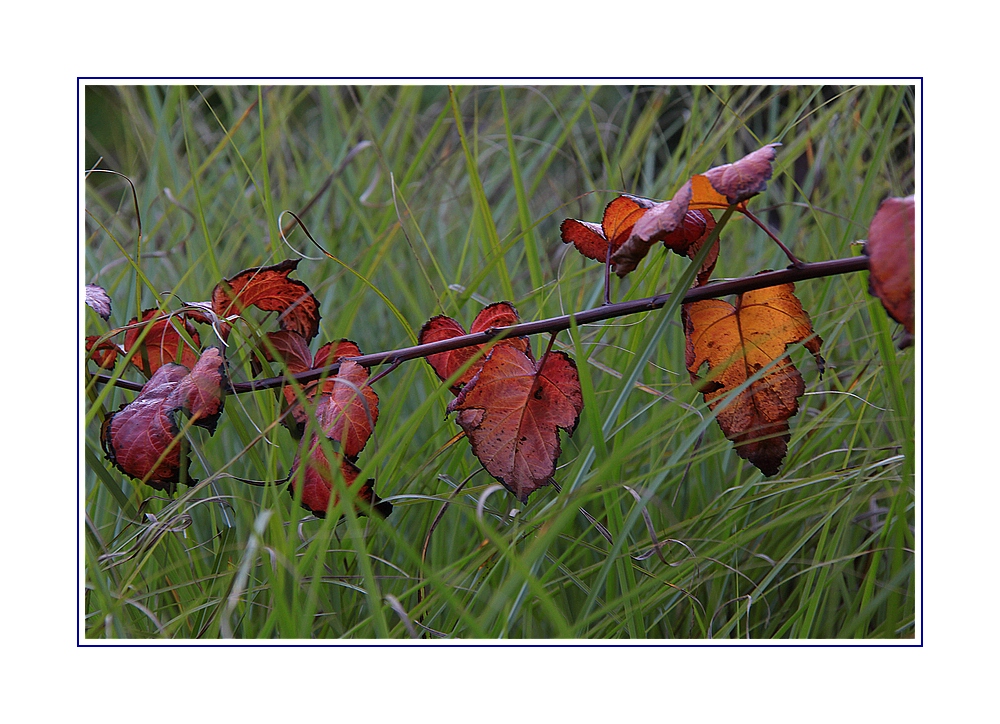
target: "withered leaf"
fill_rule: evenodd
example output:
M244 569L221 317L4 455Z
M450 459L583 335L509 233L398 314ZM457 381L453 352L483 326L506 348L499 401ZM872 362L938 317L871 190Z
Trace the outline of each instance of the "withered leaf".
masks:
M155 308L142 312L142 324L135 318L131 319L125 332L124 345L126 353L139 346L129 361L145 373L143 357L148 359L151 374L156 372L162 365L178 362L178 351L180 351L180 364L192 369L198 359L198 350L185 341L179 330L183 329L196 346L201 344L198 334L191 324L177 315L167 313ZM139 337L147 327L149 330L140 344Z
M805 392L802 377L785 353L788 345L800 342L814 355L822 371L823 361L819 353L821 341L813 332L810 319L793 293L793 283L743 293L734 306L722 300L712 299L683 305L682 316L686 338L686 364L692 379L703 393L706 402L713 411L726 396L768 365L772 365L766 373L747 387L730 403L718 411L717 420L727 438L735 443L737 453L769 476L777 474L787 451L787 443L790 438L788 421L798 410L798 398ZM706 362L709 368L707 380L699 380L698 372Z
M190 371L186 367L171 363L160 366L134 400L107 417L102 426L101 441L107 457L120 471L157 489L172 492L182 479L192 486L195 482L187 472L189 461L182 451L176 412L183 411L191 418L192 423L213 432L223 409L228 382L223 355L219 348L209 347Z
M511 303L502 301L491 304L479 312L472 325L470 333L480 333L492 328L511 326L520 323L518 313ZM446 352L430 355L426 359L440 379L446 381L455 374L482 349L482 345L475 345ZM444 315L438 315L427 321L420 330L418 337L419 344L426 344L466 335L465 329L455 320ZM469 366L452 385L451 391L455 394L473 378L482 366L483 362L482 358ZM524 352L529 349L527 338L521 337L511 337L496 342L495 346L511 346Z
M614 199L606 206L601 224L573 219L565 219L560 226L562 243L571 243L584 256L602 263L606 262L609 249L613 255L631 234L633 227L653 203L649 200L629 195L623 195Z
M665 247L676 253L693 259L716 226L714 218L708 210L691 208L692 200L692 187L688 182L671 201L660 203L651 202L649 210L636 222L628 239L624 242L620 252L612 257L616 273L622 276L633 271L657 241L662 241ZM713 271L719 255L719 246L717 238L697 275L697 284L701 285L707 282Z
M88 284L85 289L85 302L100 316L106 321L110 318L111 310L111 298L103 288L98 285Z
M280 363L289 373L294 374L311 369L312 354L304 337L296 332L282 330L275 332L270 332L265 335L266 341L262 341L260 345L260 352L267 361ZM263 368L257 356L251 356L251 368L254 376L260 374Z
M549 352L540 364L533 361L528 354L510 345L500 345L492 349L477 374L448 406L448 412L458 412L457 421L469 438L473 452L487 471L522 502L526 502L529 494L550 482L561 450L558 429L573 433L583 407L582 393L575 362L563 352Z
M726 198L729 204L740 203L765 190L773 171L772 164L776 154L775 148L782 144L773 142L745 156L736 162L712 168L703 174L714 190Z
M242 271L233 277L218 284L213 291L211 303L214 313L221 318L242 313L247 306L254 306L262 310L279 312L278 322L281 329L297 332L310 342L318 333L320 317L319 303L306 285L300 281L288 279L288 275L297 268L299 260L287 260L275 265L252 268ZM223 324L223 334L228 334L229 324Z
M882 202L871 223L865 250L869 258L869 292L880 299L888 314L912 335L914 331L915 305L914 301L915 257L915 201L912 195L904 198L890 197Z
M291 484L288 490L294 499L297 484L302 483L301 505L319 518L325 517L333 490L335 473L318 437L314 436L309 447L304 468L300 471L301 455L296 456L290 475ZM358 506L357 512L363 516L371 508L385 518L392 512L392 503L381 500L374 490L374 481L369 479L363 483L358 484L359 468L336 451L333 455L333 465L338 468L348 488L357 488L358 501L368 505ZM339 496L334 492L334 506L339 502Z

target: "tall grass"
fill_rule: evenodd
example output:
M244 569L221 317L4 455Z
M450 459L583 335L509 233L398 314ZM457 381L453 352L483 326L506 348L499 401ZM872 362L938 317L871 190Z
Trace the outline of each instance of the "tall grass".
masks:
M915 635L914 350L896 350L897 327L868 296L866 273L798 283L796 291L822 339L829 370L821 379L807 352L791 352L807 382L781 473L768 479L736 455L688 379L678 316L657 312L564 332L557 342L577 359L587 403L574 436L564 436L556 481L521 505L484 473L444 408L451 398L424 361L407 362L376 385L382 416L358 464L396 509L387 520L359 517L345 504L321 521L305 514L281 484L254 488L234 478L276 481L288 473L297 445L275 421L280 407L273 390L229 397L216 435L191 429L192 474L203 482L170 498L125 478L103 458L100 420L135 394L88 382L83 500L86 538L84 635L88 638L326 638L897 639ZM87 177L86 275L114 297L112 324L120 326L146 308L207 299L216 282L245 268L295 256L278 234L295 210L333 259L321 255L297 228L288 233L289 245L310 257L296 271L322 304L321 342L349 336L367 353L409 346L426 319L443 312L468 325L483 303L508 298L526 321L596 306L603 296L603 270L560 243L558 225L566 217L596 220L618 191L668 199L690 174L736 159L766 142L782 142L767 192L751 203L801 259L812 261L853 255L883 197L913 193L914 98L912 87L713 86L709 87L127 87L86 89L86 163L127 174L137 189L143 234L140 245L129 187L110 174ZM738 277L788 264L778 248L748 221L728 224L715 277ZM612 286L616 300L676 289L688 262L656 249L634 274ZM235 375L249 375L247 347L235 336L227 352ZM88 335L107 331L104 323L88 311ZM584 510L608 528L612 544L586 519Z

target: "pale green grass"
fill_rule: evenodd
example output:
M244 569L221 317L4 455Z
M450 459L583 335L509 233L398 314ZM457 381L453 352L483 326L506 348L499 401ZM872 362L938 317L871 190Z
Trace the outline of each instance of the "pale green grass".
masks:
M192 474L207 483L168 499L128 480L105 461L99 438L100 419L134 395L97 384L88 386L86 481L86 636L125 638L302 638L443 636L469 638L902 638L914 636L914 351L894 348L898 328L867 295L866 273L798 283L797 292L822 339L829 370L821 381L808 353L792 351L807 385L781 474L768 479L736 455L688 380L677 314L649 313L559 335L579 365L587 405L572 439L564 435L557 477L563 492L542 488L523 506L488 478L444 411L451 397L423 361L408 362L376 385L382 416L358 464L397 508L388 520L356 518L348 505L323 521L308 517L282 486L250 487L227 476L276 481L290 469L296 445L275 421L279 406L273 391L230 397L216 435L191 430ZM298 211L334 175L303 221L337 261L322 257L296 228L289 243L316 260L301 262L297 273L322 303L321 342L346 336L370 352L409 346L428 317L445 312L468 326L484 301L511 299L526 321L599 305L603 270L559 242L558 225L566 216L596 220L619 190L667 199L691 173L736 159L764 143L782 141L769 190L750 204L803 259L813 261L853 255L882 197L913 192L913 92L907 88L723 87L277 87L92 88L87 94L88 160L129 175L138 190L144 238L138 251L131 195L119 178L95 174L87 180L86 274L113 295L112 325L125 324L141 308L207 299L218 279L293 255L276 234L282 210ZM736 218L725 229L716 277L744 276L787 264L780 252L752 223ZM612 284L616 300L678 289L689 264L657 248L632 276ZM250 374L239 339L228 352L236 376ZM609 528L613 546L580 513L582 507ZM643 511L662 545L663 560L653 554ZM102 321L88 312L88 335L107 331ZM445 510L421 559L426 536L446 500Z

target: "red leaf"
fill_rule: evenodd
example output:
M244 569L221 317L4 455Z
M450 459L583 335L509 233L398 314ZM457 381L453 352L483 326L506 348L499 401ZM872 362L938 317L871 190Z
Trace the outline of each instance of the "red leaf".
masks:
M890 316L904 327L909 334L914 334L915 305L914 301L915 257L915 204L914 195L904 198L890 197L883 201L871 223L864 252L869 256L869 293L879 298Z
M143 311L141 325L135 317L130 321L125 333L124 346L126 353L133 349L144 329L150 328L131 359L132 364L144 371L143 354L148 358L151 374L165 364L176 363L178 358L178 350L180 350L180 364L192 369L198 359L198 351L185 341L178 330L182 327L196 345L200 344L199 336L191 324L177 317L154 308Z
M426 359L440 379L446 381L455 374L481 350L484 345L475 345L446 352L430 355ZM496 302L482 309L473 322L470 333L479 333L492 328L511 326L521 322L513 305L508 302ZM418 336L419 344L427 344L466 335L465 329L455 320L442 314L432 318L423 325ZM452 385L451 391L455 394L474 377L482 366L483 358L470 365ZM504 338L494 344L494 348L503 345L525 351L529 350L527 338L522 337Z
M291 384L282 387L287 406L292 408L283 422L294 438L302 438L310 413L316 416L328 437L342 443L347 457L356 458L367 442L378 416L378 395L366 384L369 377L367 369L342 358L363 356L357 344L350 340L342 339L336 342L323 345L317 352L310 367L308 359L300 370L302 350L298 349L294 370L290 365L289 370L292 374L311 369L317 369L341 362L339 372L323 380L307 384L301 392L309 402L313 402L308 411L300 404L298 394Z
M365 446L372 433L378 418L378 396L367 383L369 376L368 370L352 361L348 360L342 362L337 375L325 381L315 414L322 430L328 438L340 442L342 451L348 459L354 460Z
M225 392L228 386L222 351L210 346L190 371L183 366L170 363L162 365L144 386L135 400L108 416L102 426L101 440L108 459L121 471L133 478L144 481L153 488L172 492L182 479L192 486L195 482L187 472L189 462L186 456L182 456L176 412L182 410L191 417L193 423L213 432L223 409Z
M105 320L109 319L111 312L111 301L110 297L104 289L97 285L86 285L85 292L85 302L92 308Z
M318 302L307 286L300 281L288 279L288 275L296 269L299 260L287 260L276 265L247 269L216 286L212 295L212 308L216 315L223 318L243 312L246 307L253 306L265 311L275 311L279 313L278 320L281 329L297 332L310 342L318 333L320 317ZM228 325L223 324L224 334L228 334Z
M100 336L94 335L92 336L87 336L85 340L85 349L88 354L90 359L94 360L100 368L107 369L113 369L118 355L123 354L119 347L111 341L107 340L95 345Z
M267 343L262 342L260 346L262 355L267 361L280 363L289 373L294 374L308 370L311 366L312 354L304 337L295 332L284 330L266 333ZM259 375L263 368L256 356L251 356L251 366L254 376Z
M334 483L334 473L318 437L314 437L307 454L305 467L300 473L301 456L296 456L290 475L291 484L288 491L294 497L297 486L301 480L302 486L301 505L318 517L323 518L330 505L330 499ZM369 506L385 518L392 512L392 503L382 501L373 489L374 481L370 479L360 485L357 481L360 470L351 462L338 453L334 453L334 463L339 469L348 488L357 488L357 498L368 506L360 506L357 513L365 515ZM339 496L334 494L334 506L339 502Z
M686 338L686 362L692 381L696 382L710 408L714 410L726 396L768 365L769 370L741 392L724 408L718 410L717 421L728 439L736 443L736 452L769 476L777 474L787 451L787 443L790 438L788 421L798 410L797 399L805 392L802 377L786 355L787 345L806 340L805 347L813 353L822 370L823 361L819 354L821 341L813 332L809 317L793 293L794 284L787 284L744 293L739 296L735 307L724 300L712 299L682 305L682 317ZM698 371L706 363L709 368L709 381L699 380Z
M558 429L573 433L584 405L575 362L562 352L550 352L540 365L523 352L509 344L493 348L479 372L448 406L448 412L459 412L457 420L468 436L474 453L486 470L524 503L530 493L550 482L561 450Z

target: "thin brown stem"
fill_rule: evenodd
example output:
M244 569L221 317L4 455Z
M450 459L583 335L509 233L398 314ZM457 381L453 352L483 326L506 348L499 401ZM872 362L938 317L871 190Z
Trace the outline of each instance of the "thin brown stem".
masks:
M403 362L465 347L485 344L498 338L550 334L570 328L574 324L580 326L659 309L669 303L672 294L664 293L656 296L610 304L571 314L504 327L496 328L426 344L349 358L361 366L372 367L386 363ZM813 263L802 263L796 267L763 273L728 281L711 283L691 289L685 294L683 302L687 303L760 289L781 284L868 270L868 256L858 256ZM333 374L339 370L339 362L329 366L292 375L275 377L232 384L232 392L236 394L279 387L288 384L290 378L302 383L308 383ZM143 384L115 378L114 384L125 389L140 390ZM101 373L92 376L100 383L112 382L112 376Z
M768 235L782 250L795 268L801 268L806 265L796 257L766 225L747 209L740 209L744 215L752 221Z

